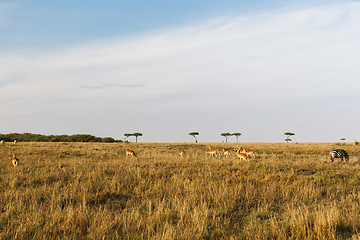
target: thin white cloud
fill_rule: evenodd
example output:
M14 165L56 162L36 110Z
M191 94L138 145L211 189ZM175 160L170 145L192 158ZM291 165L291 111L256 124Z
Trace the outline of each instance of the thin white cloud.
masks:
M7 112L7 121L25 115L31 119L42 114L53 120L52 111L57 117L60 111L64 117L74 113L78 123L71 127L63 125L59 128L77 132L77 128L91 129L95 125L100 133L112 131L110 126L102 123L100 116L94 115L92 120L88 120L94 113L105 114L129 128L143 127L151 135L163 128L173 129L173 121L178 121L179 129L194 129L190 125L209 128L213 131L223 131L218 126L227 125L231 127L255 129L254 118L267 117L276 127L280 127L279 122L280 117L271 114L283 114L291 109L291 105L332 96L357 94L360 89L358 67L360 48L360 31L358 27L360 4L356 2L345 2L321 7L261 13L237 17L212 19L203 24L158 32L132 38L122 38L88 44L55 51L15 55L0 56L0 99L8 103L2 106L2 112ZM37 126L30 124L25 125L31 129L41 129L42 123ZM255 140L261 133L251 133L255 136L248 140ZM324 103L316 103L320 109ZM233 120L225 118L227 113ZM192 120L190 115L199 120ZM295 127L300 124L295 121ZM160 140L154 136L153 140Z

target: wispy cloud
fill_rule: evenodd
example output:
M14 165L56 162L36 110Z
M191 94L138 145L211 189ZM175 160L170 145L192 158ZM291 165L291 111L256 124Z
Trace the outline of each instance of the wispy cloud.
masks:
M142 84L130 84L112 83L101 83L103 84L93 85L87 85L83 86L83 88L88 89L101 89L117 87L126 88L131 88L144 87L144 85Z
M127 38L120 38L88 43L59 50L31 52L27 54L0 56L0 99L8 102L2 109L9 113L8 119L21 116L30 109L39 114L55 111L62 111L65 115L82 109L83 115L76 116L80 119L86 119L94 111L104 114L113 114L114 121L121 119L123 125L132 128L136 127L151 128L154 133L165 127L167 121L178 120L181 131L192 126L206 127L215 132L222 131L216 127L226 124L231 128L246 128L255 131L254 118L269 118L279 128L280 115L290 112L296 115L296 111L290 106L304 101L341 95L354 94L360 90L358 67L360 48L360 31L358 27L360 2L345 2L321 7L274 11L231 17L212 19L202 24L174 29L167 29ZM100 126L94 121L87 124L89 129L95 125L104 132L109 131L109 126ZM74 100L66 105L57 105L60 98ZM189 120L189 116L194 116L198 121ZM293 125L298 126L302 124L295 121ZM253 133L254 139L261 134ZM325 103L317 103L319 108ZM233 121L225 118L230 115ZM319 114L319 121L323 120Z

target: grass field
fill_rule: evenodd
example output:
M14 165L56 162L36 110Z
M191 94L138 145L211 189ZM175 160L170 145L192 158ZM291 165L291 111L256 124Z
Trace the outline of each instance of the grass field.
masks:
M8 143L0 147L0 239L223 239L360 239L360 146L352 144L343 145L312 143L251 143L243 144L227 143L195 144L163 143L20 143L16 145ZM209 146L230 149L241 146L256 151L256 158L247 162L238 160L233 154L230 158L220 157L212 158L204 154ZM331 148L344 148L350 155L350 163L344 163L337 159L332 164L327 153ZM16 170L11 166L12 153L16 153L19 160L19 166ZM135 150L139 158L126 158L125 149ZM182 159L178 154L180 150L185 150L186 156Z

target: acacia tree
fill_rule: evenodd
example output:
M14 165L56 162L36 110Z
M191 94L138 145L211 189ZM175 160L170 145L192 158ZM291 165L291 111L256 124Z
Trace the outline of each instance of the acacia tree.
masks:
M290 139L290 136L296 135L294 133L290 132L286 132L283 134L287 136L288 137L284 140L288 143L289 141L293 141Z
M196 136L200 134L197 132L190 132L189 135L192 135L190 136L194 137L196 144L198 142Z
M125 133L124 136L125 136L124 140L125 140L132 135L129 133Z
M141 133L135 132L137 133L126 133L124 134L125 138L124 140L129 137L131 136L135 136L136 140L136 144L137 142L137 138L140 136L142 136L142 133Z
M221 136L224 136L226 140L226 144L227 143L228 137L232 135L229 133L221 133Z
M142 133L139 133L137 132L130 135L135 136L136 140L136 144L137 142L137 138L140 136L142 136Z
M232 133L231 135L236 137L238 143L238 137L242 134L240 133Z

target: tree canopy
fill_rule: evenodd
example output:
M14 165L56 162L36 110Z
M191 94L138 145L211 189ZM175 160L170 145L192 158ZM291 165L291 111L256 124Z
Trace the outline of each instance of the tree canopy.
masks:
M288 143L289 141L293 141L290 139L290 136L292 136L296 134L291 132L286 132L283 134L287 136L288 137L284 140Z
M190 132L189 135L193 136L195 140L195 142L198 142L196 136L199 135L199 132Z
M135 133L126 133L123 135L127 138L131 136L134 136L136 139L136 143L137 141L137 139L138 137L144 135L141 133L137 132Z
M236 133L232 133L231 135L236 137L238 143L238 137L242 134L237 132Z
M144 135L142 133L136 132L137 133L133 133L132 136L135 136L136 140L137 143L137 139L138 137Z
M295 133L289 132L285 132L284 135L291 136L295 135Z
M224 136L226 140L226 144L229 136L230 137L232 134L231 134L227 132L228 133L221 133L221 136Z

